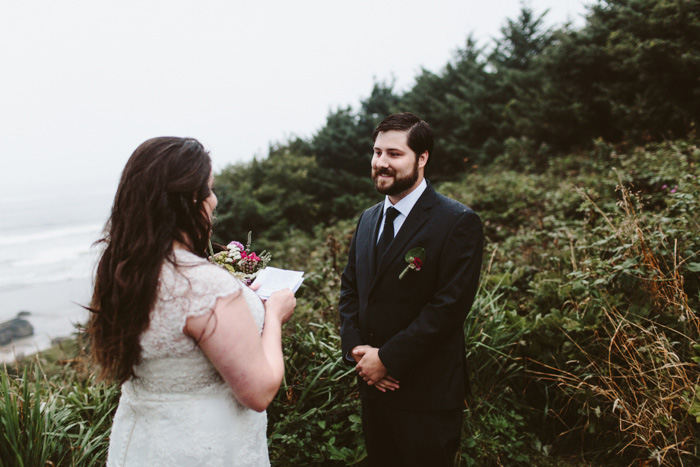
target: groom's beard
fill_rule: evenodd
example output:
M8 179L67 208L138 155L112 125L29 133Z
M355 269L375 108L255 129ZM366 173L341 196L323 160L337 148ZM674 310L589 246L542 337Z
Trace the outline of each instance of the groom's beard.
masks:
M385 168L376 170L372 169L372 178L375 184L375 189L381 194L391 196L396 196L412 187L418 179L419 174L418 169L418 163L417 159L412 172L403 177L397 177L395 169ZM384 175L394 177L392 184L380 186L380 181L378 177Z

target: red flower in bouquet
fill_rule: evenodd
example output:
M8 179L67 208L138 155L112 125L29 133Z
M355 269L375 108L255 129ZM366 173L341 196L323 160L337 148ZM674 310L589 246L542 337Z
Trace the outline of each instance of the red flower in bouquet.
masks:
M261 270L266 267L271 258L271 254L264 251L259 255L251 251L251 233L249 233L247 245L244 247L241 242L234 241L230 242L224 251L214 254L210 258L212 262L221 266L230 272L234 276L248 285L250 285Z

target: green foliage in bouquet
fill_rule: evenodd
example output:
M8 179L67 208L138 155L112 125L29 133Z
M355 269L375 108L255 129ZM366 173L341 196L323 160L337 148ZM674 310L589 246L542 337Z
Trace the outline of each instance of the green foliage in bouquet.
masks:
M215 264L221 266L237 278L249 286L257 276L260 271L264 269L272 258L271 253L264 251L258 255L251 249L252 237L252 233L249 231L246 246L237 241L232 241L221 252L215 253L210 242L210 260Z

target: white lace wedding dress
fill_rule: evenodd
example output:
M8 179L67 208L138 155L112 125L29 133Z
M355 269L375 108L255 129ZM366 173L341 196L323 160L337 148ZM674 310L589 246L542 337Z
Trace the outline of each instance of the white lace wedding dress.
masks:
M267 416L244 407L234 397L206 356L183 330L187 317L210 313L219 297L242 293L259 328L263 326L264 308L256 294L222 269L185 250L175 250L176 268L166 261L161 272L157 301L151 313L149 328L141 335L142 362L134 368L136 376L123 384L121 397L111 432L107 466L192 467L269 466L266 437Z

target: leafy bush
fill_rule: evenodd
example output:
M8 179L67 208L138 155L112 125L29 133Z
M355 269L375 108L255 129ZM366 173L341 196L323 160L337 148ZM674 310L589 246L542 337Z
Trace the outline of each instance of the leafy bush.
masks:
M270 428L269 440L272 465L344 465L357 463L366 456L361 430L359 397L356 386L354 368L347 365L341 360L340 339L333 324L319 324L311 323L304 325L297 323L294 332L285 336L285 380L282 388L268 410Z

